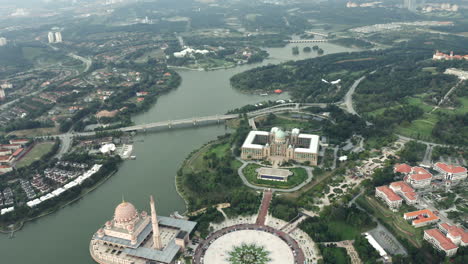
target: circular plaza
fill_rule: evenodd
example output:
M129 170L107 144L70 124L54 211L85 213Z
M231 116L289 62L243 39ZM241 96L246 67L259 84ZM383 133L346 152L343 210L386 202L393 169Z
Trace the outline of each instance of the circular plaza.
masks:
M281 231L271 227L254 224L241 224L224 228L212 234L204 241L197 248L194 255L194 263L199 264L285 264L304 263L304 255L296 241L287 234Z

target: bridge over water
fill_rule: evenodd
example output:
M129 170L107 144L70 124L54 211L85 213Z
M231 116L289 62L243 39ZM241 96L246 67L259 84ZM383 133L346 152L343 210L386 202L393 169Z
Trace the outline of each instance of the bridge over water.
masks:
M328 40L326 39L297 39L295 40L288 40L289 43L313 43L328 42Z
M213 115L209 116L188 118L176 120L172 120L162 121L144 124L125 127L120 128L112 130L105 130L108 131L120 131L127 132L140 131L144 131L152 129L163 128L170 128L181 127L184 125L197 125L206 123L221 122L237 118L239 117L239 114L226 114L222 115ZM322 103L306 103L302 104L298 103L286 103L265 108L246 113L249 118L268 114L272 113L285 112L299 112L304 109L310 107L317 107L324 108L328 106L328 104ZM97 132L82 132L80 133L76 133L73 135L80 136L88 136L95 135Z

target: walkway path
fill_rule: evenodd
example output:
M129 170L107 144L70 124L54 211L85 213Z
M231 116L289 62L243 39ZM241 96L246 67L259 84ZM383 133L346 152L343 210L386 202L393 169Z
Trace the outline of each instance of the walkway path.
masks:
M270 189L266 189L263 194L263 197L257 218L256 223L258 225L265 225L265 220L268 213L268 211L273 195L272 191Z
M249 161L245 161L239 158L235 158L239 161L244 164L238 169L238 174L241 178L244 184L245 185L253 189L260 190L270 189L271 191L276 192L293 192L297 191L303 187L310 182L311 182L313 175L312 170L314 170L310 167L302 166L296 166L296 167L305 169L307 173L308 177L305 181L298 185L294 187L288 189L272 188L264 187L255 185L250 183L243 172L243 170L247 165L252 164L258 164L255 162Z

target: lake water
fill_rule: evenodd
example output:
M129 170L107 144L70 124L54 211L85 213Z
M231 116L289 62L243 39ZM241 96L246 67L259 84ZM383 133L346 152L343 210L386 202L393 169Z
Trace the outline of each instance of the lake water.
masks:
M155 195L158 214L167 215L174 211L185 212L184 202L178 195L175 188L175 178L176 172L188 154L205 143L226 132L224 125L219 125L141 134L135 137L134 152L138 159L124 162L117 173L101 186L77 202L50 215L25 224L24 228L15 234L14 239L9 239L7 235L0 234L0 264L29 264L33 263L56 264L90 264L94 263L89 254L89 241L94 232L108 220L112 218L114 209L121 201L123 196L140 210L149 210L149 195ZM158 101L150 110L135 117L134 121L138 124L150 122L219 114L223 114L232 109L262 101L288 98L287 94L265 96L244 94L232 89L229 83L230 76L245 70L267 64L316 57L316 52L302 53L302 47L313 45L301 44L292 44L282 48L269 48L270 58L261 64L247 65L229 69L205 72L195 71L179 71L183 81L179 88L160 97ZM327 43L319 43L318 46L325 50L325 54L349 51L354 50ZM292 56L292 46L300 46L301 55Z

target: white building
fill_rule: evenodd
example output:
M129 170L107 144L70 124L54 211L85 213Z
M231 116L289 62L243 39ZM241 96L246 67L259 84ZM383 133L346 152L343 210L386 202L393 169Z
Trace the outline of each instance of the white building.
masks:
M0 88L0 100L4 100L6 96L5 93L4 89Z
M465 180L467 177L467 169L464 167L452 165L450 165L443 163L439 162L435 164L434 163L433 169L439 172L444 175L444 179L448 181L458 181Z
M462 246L467 246L468 244L468 232L462 227L457 226L455 225L451 225L447 223L439 223L438 227L442 233L444 233L454 244Z
M50 43L54 43L55 41L55 34L53 32L49 32L48 35L48 42Z
M3 37L0 37L0 46L5 46L7 43L7 39Z
M430 186L431 181L433 177L432 174L423 168L419 167L412 167L411 172L404 178L405 182L409 183L412 187L417 188L425 188Z
M457 246L439 230L435 228L431 229L424 230L424 239L434 246L437 250L445 252L445 254L449 257L454 256L458 250L458 246Z
M174 57L179 58L181 58L192 55L193 54L198 54L205 55L210 53L210 51L206 50L196 50L191 48L187 48L179 52L175 52L173 53Z
M62 41L62 37L61 32L55 32L55 43L61 43Z
M273 127L270 132L262 131L250 131L242 146L241 158L245 160L257 160L264 159L282 162L292 160L299 162L309 162L313 167L317 165L319 149L319 135L301 134L299 129L295 128L289 134L277 127Z
M395 193L399 195L404 199L407 204L412 205L416 204L418 200L417 195L413 188L412 189L409 185L402 181L397 181L399 182L392 182L390 185L390 189L392 189Z
M375 188L375 196L381 198L388 206L392 211L397 211L399 207L401 207L403 199L399 196L391 189L387 186L380 186Z

